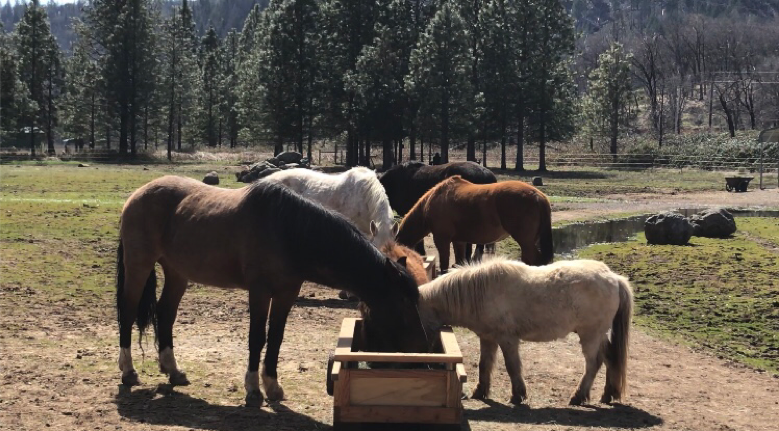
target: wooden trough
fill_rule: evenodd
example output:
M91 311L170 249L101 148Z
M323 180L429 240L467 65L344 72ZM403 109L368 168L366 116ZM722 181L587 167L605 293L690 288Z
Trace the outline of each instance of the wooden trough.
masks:
M461 353L452 329L447 327L443 328L440 335L441 353L395 353L361 352L356 342L355 333L359 334L362 319L346 317L343 321L336 349L328 369L328 390L334 398L333 425L335 430L358 429L364 424L388 423L405 424L425 424L425 429L460 430L463 408L461 401L462 385L467 379ZM435 364L435 368L397 369L359 369L358 364L363 361L372 363Z

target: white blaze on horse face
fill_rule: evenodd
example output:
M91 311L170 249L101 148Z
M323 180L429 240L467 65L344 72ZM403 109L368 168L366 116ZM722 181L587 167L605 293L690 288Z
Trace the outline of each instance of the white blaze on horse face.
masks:
M125 373L133 370L133 366L131 354L131 348L120 348L120 353L118 363L120 371L125 372Z
M251 372L247 371L245 378L245 388L248 394L249 393L255 392L260 390L260 385L259 372L255 371L256 372Z
M175 357L173 351L171 347L167 347L161 351L159 355L159 363L161 372L168 374L175 373L179 371Z

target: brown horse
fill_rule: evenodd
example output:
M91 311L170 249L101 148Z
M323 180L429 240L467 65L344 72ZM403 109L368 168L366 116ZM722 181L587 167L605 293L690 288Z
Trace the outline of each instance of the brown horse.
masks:
M248 403L262 402L258 372L261 352L266 340L265 326L268 319L268 344L262 374L263 387L269 400L283 399L283 391L277 381L277 362L287 317L304 281L310 281L355 293L369 305L384 335L383 346L388 351L427 351L427 340L417 310L418 294L416 283L404 266L382 255L356 227L340 216L278 184L260 182L235 190L216 188L188 178L166 176L146 184L131 195L122 212L117 264L117 302L120 337L120 366L124 385L140 384L130 354L132 326L136 321L141 332L152 323L158 341L160 370L169 375L171 384L189 384L186 376L178 367L173 354L173 326L179 304L189 281L226 288L241 288L249 291L249 364L245 379ZM165 284L158 302L156 298L155 262L161 264L165 277Z
M440 165L425 165L424 163L412 161L401 165L397 165L389 169L380 176L380 181L385 190L391 206L400 216L405 216L422 196L440 182L454 175L458 175L475 184L489 184L496 183L497 179L492 171L474 162L469 161L463 162L453 162ZM424 242L420 241L414 249L419 253L425 255ZM483 254L484 245L477 245L477 259ZM471 248L469 243L466 247L467 251L467 258L470 258Z
M420 286L430 281L428 274L424 267L424 261L421 255L409 248L392 241L381 247L380 251L392 261L396 262L405 267L414 280L417 285ZM376 325L373 320L370 308L365 302L361 301L358 305L358 309L364 322L362 326L360 345L365 346L365 350L372 351L385 351L388 349L383 344L385 338L383 325Z
M404 245L414 245L431 231L439 254L441 271L447 271L449 264L449 244L454 243L455 257L458 264L464 263L464 243L484 244L499 241L510 235L521 247L523 261L530 265L545 265L553 260L551 221L551 206L547 197L535 187L520 181L506 181L494 184L476 185L458 176L448 178L429 191L419 200L402 221L396 240Z

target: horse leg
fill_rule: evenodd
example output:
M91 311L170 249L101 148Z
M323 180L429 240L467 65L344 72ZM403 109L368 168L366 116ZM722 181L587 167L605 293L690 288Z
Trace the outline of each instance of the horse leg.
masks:
M284 396L284 392L277 379L277 368L280 346L282 342L286 323L289 313L300 291L301 285L296 288L290 288L277 291L272 300L269 319L268 338L268 346L265 356L262 373L262 381L268 401L277 401L282 400Z
M446 239L434 235L434 242L439 255L439 262L441 273L446 273L449 267L450 243L451 243L448 238Z
M462 265L466 263L469 259L470 255L465 253L467 253L466 244L461 242L453 242L453 246L455 257L455 265Z
M251 285L249 292L249 304L250 318L249 341L249 354L248 369L245 377L246 401L247 405L260 405L263 400L259 382L259 368L261 352L265 344L266 338L265 327L271 299L270 291L256 285Z
M487 399L489 395L491 383L491 375L497 351L498 345L496 342L480 337L480 351L481 349L479 367L479 382L472 395L471 398L476 399Z
M521 233L517 235L511 234L513 239L517 242L521 249L521 260L528 265L532 266L537 265L540 260L540 251L537 247L535 243L532 239L528 239L522 238Z
M469 263L472 261L472 254L473 248L471 243L466 243L465 246L465 261Z
M424 238L418 242L414 247L415 251L422 256L426 256L426 252L424 242Z
M169 382L173 385L190 385L185 373L179 369L173 351L173 336L172 332L181 298L186 290L188 280L163 265L165 277L165 284L157 305L158 329L159 366L161 372L169 376Z
M580 332L580 343L582 348L582 352L585 358L585 372L576 391L570 401L570 405L580 405L590 400L590 392L593 381L603 362L603 357L600 352L602 341L602 336L582 335Z
M522 374L522 368L521 359L519 355L519 340L512 340L499 343L503 354L507 372L510 378L512 386L512 396L510 402L514 404L520 404L527 400L527 392L525 383Z
M132 329L137 317L142 295L148 281L151 280L150 275L154 269L155 262L135 262L128 258L130 265L126 265L122 255L119 264L123 266L122 272L124 280L119 279L118 283L122 283L122 291L118 298L118 307L120 311L119 325L120 339L120 350L118 366L122 374L121 380L124 385L129 386L140 385L140 381L137 373L134 369L131 353Z
M476 261L480 261L483 259L484 251L485 248L484 244L477 244L475 248L475 253L472 260Z

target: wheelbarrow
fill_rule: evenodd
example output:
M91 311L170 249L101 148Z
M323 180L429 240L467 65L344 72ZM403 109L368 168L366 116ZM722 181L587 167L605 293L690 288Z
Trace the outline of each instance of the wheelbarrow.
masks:
M735 176L733 177L725 177L726 185L725 187L728 192L732 191L739 192L746 192L749 182L755 177L741 177Z

